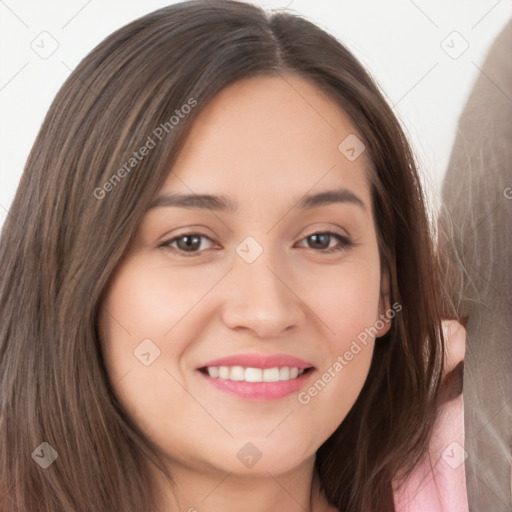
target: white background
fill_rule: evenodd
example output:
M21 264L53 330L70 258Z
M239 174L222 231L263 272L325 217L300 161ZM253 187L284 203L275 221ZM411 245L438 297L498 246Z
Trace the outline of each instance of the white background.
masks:
M333 0L280 0L263 2L255 0L256 4L271 8L287 7L305 16L336 36L349 47L370 71L386 94L403 124L416 152L426 183L431 202L435 206L457 127L457 121L489 47L499 32L512 16L512 0L362 0L337 1ZM0 150L1 160L0 183L0 226L4 220L13 198L27 157L48 108L56 93L72 70L89 51L117 28L149 12L174 2L159 0L140 1L130 0L55 0L42 2L22 0L0 0L0 109ZM49 50L52 44L58 45L56 51L45 59L33 50L38 44ZM467 50L458 56L467 44Z

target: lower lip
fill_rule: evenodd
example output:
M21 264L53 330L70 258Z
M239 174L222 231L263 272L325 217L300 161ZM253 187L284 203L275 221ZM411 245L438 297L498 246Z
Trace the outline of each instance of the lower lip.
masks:
M296 392L304 386L306 381L314 371L309 370L298 377L287 381L267 382L257 382L235 381L227 379L213 378L201 372L199 372L211 385L222 391L233 394L241 398L245 399L266 401L279 399Z

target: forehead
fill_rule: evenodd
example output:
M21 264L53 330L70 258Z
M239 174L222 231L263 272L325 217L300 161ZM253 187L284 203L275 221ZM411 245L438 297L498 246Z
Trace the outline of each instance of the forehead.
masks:
M206 192L237 197L237 202L246 202L255 197L279 200L281 196L295 197L306 192L343 186L355 192L369 204L370 194L366 171L368 163L364 152L353 161L340 148L344 141L362 139L356 127L336 103L326 96L313 83L296 75L286 74L281 76L262 76L240 80L222 90L199 114L162 189L165 192L201 193Z

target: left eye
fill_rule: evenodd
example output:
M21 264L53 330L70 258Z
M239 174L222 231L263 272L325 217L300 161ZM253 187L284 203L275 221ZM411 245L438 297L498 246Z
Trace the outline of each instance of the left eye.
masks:
M305 237L301 241L308 241L313 244L312 249L317 249L316 252L325 253L329 253L337 251L347 250L356 245L349 237L340 235L336 233L327 231L329 232L316 232ZM180 235L162 243L159 247L170 248L180 253L184 256L194 256L201 252L201 240L205 239L213 243L213 241L208 236L198 233L189 233ZM333 238L338 240L338 244L330 247L330 242Z
M326 253L331 253L331 252L347 250L356 245L349 237L338 234L333 232L328 231L326 232L319 232L311 234L304 238L303 240L310 240L314 245L321 246L317 252ZM330 246L330 242L333 238L338 240L338 245ZM326 244L326 247L322 247Z

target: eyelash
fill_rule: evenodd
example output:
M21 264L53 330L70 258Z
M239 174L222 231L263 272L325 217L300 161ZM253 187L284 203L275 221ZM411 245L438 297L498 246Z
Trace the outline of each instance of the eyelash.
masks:
M348 250L358 245L350 239L350 238L331 231L318 231L305 236L301 241L320 234L330 236L338 239L341 244L330 248L317 250L313 249L315 252L319 252L325 254L329 254ZM196 232L189 233L184 233L173 238L163 242L158 246L166 249L170 249L179 253L184 257L193 257L199 255L202 251L197 251L187 252L171 246L171 244L182 238L195 236L196 237L202 237L214 242L210 237L202 233Z

